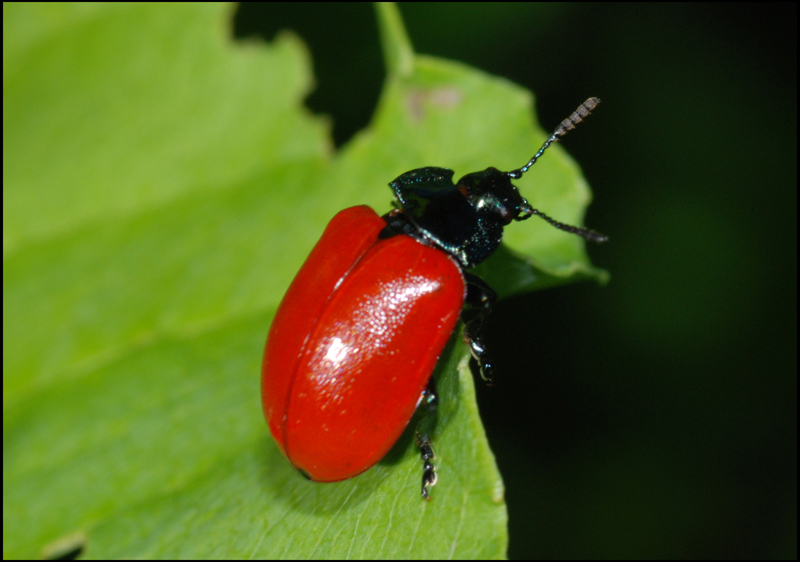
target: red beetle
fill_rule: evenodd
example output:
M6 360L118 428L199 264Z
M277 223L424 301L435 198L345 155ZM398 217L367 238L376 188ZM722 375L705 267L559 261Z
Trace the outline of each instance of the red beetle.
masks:
M459 318L465 322L464 336L484 380L491 384L493 369L481 337L481 328L497 296L479 277L465 271L488 258L500 244L504 227L514 220L524 220L536 213L556 227L600 243L607 238L591 230L565 225L532 208L511 183L529 169L548 147L588 115L600 100L591 97L561 124L526 165L509 173L491 169L466 175L454 186L450 169L429 167L409 171L390 183L395 195L395 210L381 217L366 205L343 210L332 219L283 298L269 331L262 367L262 401L269 428L283 454L310 479L323 482L339 481L358 475L377 463L393 446L423 400L431 410L437 404L432 371ZM417 437L424 463L422 494L425 499L436 479L429 439L426 434Z

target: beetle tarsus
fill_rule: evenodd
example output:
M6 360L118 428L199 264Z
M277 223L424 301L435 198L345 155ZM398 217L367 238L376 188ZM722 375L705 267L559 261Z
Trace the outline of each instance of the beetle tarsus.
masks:
M435 485L438 479L434 465L431 461L435 457L428 434L426 433L421 435L417 433L416 440L417 445L420 449L421 456L424 465L424 469L422 479L421 494L423 499L430 500L430 493L429 488Z
M429 488L436 484L437 478L435 467L431 461L435 457L430 440L429 435L436 421L436 411L438 403L438 393L435 379L431 376L420 398L419 405L427 407L427 411L419 425L415 434L415 442L420 451L421 457L423 461L423 470L421 492L423 499L430 500L430 495Z
M478 372L485 383L489 386L493 386L494 382L494 363L487 351L481 334L469 336L468 330L465 329L464 338L470 350L472 357L476 363Z

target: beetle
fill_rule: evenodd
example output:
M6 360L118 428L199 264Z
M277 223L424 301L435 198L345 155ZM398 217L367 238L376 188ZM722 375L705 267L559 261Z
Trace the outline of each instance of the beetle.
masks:
M464 323L463 337L484 381L491 385L495 371L483 341L482 328L498 297L488 284L468 270L488 258L499 247L505 225L537 215L555 227L595 242L604 242L607 237L592 230L563 224L532 208L511 182L526 173L547 148L583 120L600 102L590 97L560 125L525 166L507 173L491 168L466 175L453 185L453 170L430 166L405 172L389 184L394 193L393 210L381 217L366 205L347 208L333 217L283 297L269 330L262 363L262 402L268 426L282 454L309 479L322 482L342 481L364 472L379 461L397 441L421 403L433 413L437 400L432 371L459 319ZM426 499L437 478L428 433L416 437L423 461L422 496Z

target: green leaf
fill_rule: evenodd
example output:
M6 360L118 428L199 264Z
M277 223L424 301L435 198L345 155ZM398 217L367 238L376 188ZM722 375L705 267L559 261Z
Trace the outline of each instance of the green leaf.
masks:
M4 4L3 353L4 558L56 555L76 545L92 558L257 557L466 558L504 557L507 540L502 486L477 413L464 347L456 334L437 370L442 403L433 434L439 480L430 503L420 500L421 463L410 428L385 460L356 479L334 484L309 483L293 470L271 440L261 412L259 386L261 354L268 326L283 293L327 222L342 207L367 202L380 212L390 209L389 181L406 170L427 165L448 166L461 173L493 166L512 170L526 161L547 135L535 125L530 92L460 64L413 54L394 5L378 8L390 74L371 125L334 155L327 124L301 105L311 86L310 58L299 38L285 33L270 44L233 42L230 37L231 6L215 4ZM490 280L506 294L585 277L604 278L588 262L580 240L532 220L508 230L508 245L487 263ZM564 222L579 223L590 194L573 161L557 146L518 184L531 203Z

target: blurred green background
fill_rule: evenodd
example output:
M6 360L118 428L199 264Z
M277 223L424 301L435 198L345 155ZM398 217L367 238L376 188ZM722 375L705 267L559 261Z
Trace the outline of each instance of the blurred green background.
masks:
M482 416L505 483L510 523L510 557L764 558L797 556L796 268L797 4L698 4L684 5L576 4L402 4L400 8L417 52L458 60L523 85L535 93L542 126L552 129L589 95L604 100L594 116L563 142L581 166L596 195L585 223L611 236L610 244L591 248L593 263L612 272L610 286L576 285L505 300L491 321L488 339L496 353L500 380L494 389L478 388ZM369 4L241 4L235 18L235 36L273 38L279 29L292 29L305 40L313 56L317 87L307 101L311 110L331 116L338 146L369 122L382 82L383 71L373 8Z

